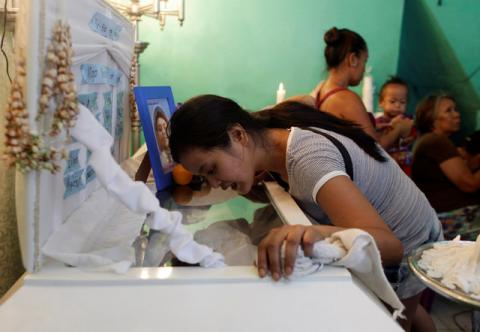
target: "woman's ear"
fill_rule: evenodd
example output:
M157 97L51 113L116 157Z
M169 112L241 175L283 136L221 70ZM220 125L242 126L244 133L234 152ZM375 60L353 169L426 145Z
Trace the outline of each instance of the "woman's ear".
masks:
M238 142L242 144L242 145L246 145L248 142L248 136L244 128L239 124L234 124L228 131L230 138L231 142Z
M357 67L358 65L359 60L357 55L353 52L349 54L348 58L349 66L353 67Z

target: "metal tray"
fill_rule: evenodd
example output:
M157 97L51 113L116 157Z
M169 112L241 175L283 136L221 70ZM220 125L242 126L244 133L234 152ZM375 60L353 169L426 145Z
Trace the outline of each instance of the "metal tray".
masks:
M423 270L418 264L424 251L433 248L433 243L428 243L416 249L408 258L408 263L410 268L421 281L427 286L436 292L452 300L463 304L467 304L476 308L480 308L480 301L472 297L460 289L451 289L442 284L440 278L433 278L427 275L426 271Z

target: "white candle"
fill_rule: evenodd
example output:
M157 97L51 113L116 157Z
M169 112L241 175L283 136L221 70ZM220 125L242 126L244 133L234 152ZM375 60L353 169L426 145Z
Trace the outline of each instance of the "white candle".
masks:
M373 99L374 101L374 93L373 78L371 75L371 67L369 67L366 71L366 73L363 80L362 95L362 100L367 111L372 112L374 112Z
M364 78L362 93L362 100L367 111L372 112L373 110L373 81L371 76L368 76Z
M280 82L278 89L276 93L276 102L277 104L281 102L285 99L286 90L285 90L283 82Z

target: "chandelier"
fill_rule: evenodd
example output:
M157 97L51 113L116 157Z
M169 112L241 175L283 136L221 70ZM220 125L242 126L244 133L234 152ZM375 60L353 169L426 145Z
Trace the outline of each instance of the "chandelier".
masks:
M158 20L162 31L166 23L166 16L172 16L177 17L181 26L184 19L184 0L156 0L150 1L132 0L126 1L108 0L109 3L133 22L136 23L140 20L141 16L147 16Z
M184 16L184 0L151 0L147 1L141 0L107 0L110 4L133 23L135 31L134 61L132 63L132 74L130 80L130 106L131 110L130 118L131 122L132 144L133 151L136 151L140 147L141 125L133 94L133 87L140 83L140 71L139 56L147 47L150 44L139 40L139 22L142 16L147 16L158 20L162 31L166 23L166 16L172 16L177 17L181 26L183 24Z

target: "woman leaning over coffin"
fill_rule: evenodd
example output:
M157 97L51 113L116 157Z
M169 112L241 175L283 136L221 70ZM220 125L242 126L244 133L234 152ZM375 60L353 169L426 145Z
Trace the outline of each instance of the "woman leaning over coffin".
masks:
M420 281L410 274L404 263L400 264L411 251L423 244L441 238L441 228L435 213L425 197L396 164L359 126L298 102L286 102L269 109L254 113L247 112L232 100L214 95L203 95L191 99L181 106L172 117L170 125L170 147L175 161L182 163L190 172L204 176L213 187L232 188L242 194L248 193L252 187L256 172L266 170L279 174L289 185L289 192L306 211L319 223L313 226L285 226L272 230L262 241L259 247L258 270L262 278L269 269L276 281L281 275L279 249L286 240L285 274L290 274L294 265L297 246L302 246L307 254L311 254L313 243L341 229L350 228L363 229L373 236L379 249L385 267L403 265L400 269L394 268L396 283L394 288L406 306L407 328L416 313L419 295L424 288ZM340 142L347 150L353 165L353 181L348 176L341 152L324 134L329 135ZM322 135L311 130L320 130Z

